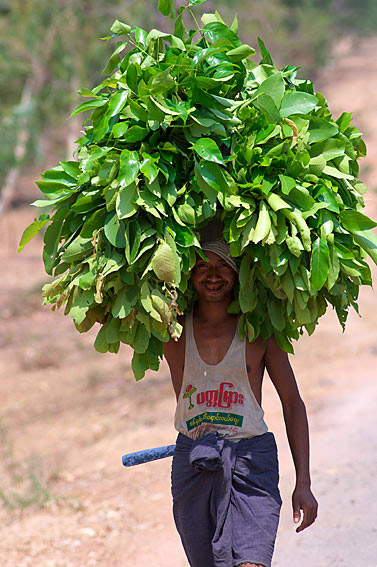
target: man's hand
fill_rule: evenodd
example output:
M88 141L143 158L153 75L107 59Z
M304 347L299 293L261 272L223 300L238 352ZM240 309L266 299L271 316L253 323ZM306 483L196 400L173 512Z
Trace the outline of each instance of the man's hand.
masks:
M318 508L318 504L308 485L304 486L297 485L292 495L293 517L294 523L299 523L301 516L301 510L303 510L303 518L302 522L296 530L297 534L302 531L313 523L317 516Z

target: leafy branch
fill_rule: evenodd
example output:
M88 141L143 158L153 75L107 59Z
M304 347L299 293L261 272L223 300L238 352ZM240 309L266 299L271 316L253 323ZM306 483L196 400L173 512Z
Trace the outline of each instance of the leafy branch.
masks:
M213 220L222 221L222 234L239 266L239 282L229 312L239 314L239 335L253 342L260 335L264 341L273 335L281 348L292 353L292 341L307 331L310 335L329 306L333 307L344 330L349 308L357 308L359 287L372 284L367 254L377 263L377 236L371 231L377 224L363 213L365 187L358 179L358 159L367 153L359 131L352 125L350 112L333 119L324 96L315 92L311 81L296 78L297 67L276 68L264 43L260 39L261 62L254 63L255 49L239 40L236 18L229 27L218 13L202 15L201 33L207 38L193 39L198 30L187 30L182 23L182 12L202 2L191 1L176 12L173 0L159 0L160 12L174 19L174 35L153 28L150 32L116 21L110 29L116 37L125 36L136 47L122 56L126 41L117 45L104 72L108 76L92 90L82 89L81 94L89 98L71 114L91 111L78 144L77 161L65 161L43 174L37 185L45 197L33 204L52 212L42 214L26 229L20 243L20 250L45 226L43 259L46 271L57 279L43 287L44 302L69 314L81 333L100 323L94 347L100 352L118 352L122 342L134 349L132 368L136 378L141 379L148 368L158 370L166 340L179 338L182 331L177 315L191 309L195 300L189 277L198 256L205 257L200 244L201 231Z

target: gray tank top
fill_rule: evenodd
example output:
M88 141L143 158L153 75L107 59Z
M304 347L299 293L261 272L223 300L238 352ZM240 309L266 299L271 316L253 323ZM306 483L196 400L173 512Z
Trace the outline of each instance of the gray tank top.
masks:
M174 424L176 429L183 434L195 440L212 431L216 431L222 436L232 440L237 440L264 434L269 430L264 420L264 411L258 403L250 386L246 368L245 341L241 340L236 329L233 340L223 359L216 365L207 364L200 358L193 331L192 313L185 316L185 360L182 386L178 398Z

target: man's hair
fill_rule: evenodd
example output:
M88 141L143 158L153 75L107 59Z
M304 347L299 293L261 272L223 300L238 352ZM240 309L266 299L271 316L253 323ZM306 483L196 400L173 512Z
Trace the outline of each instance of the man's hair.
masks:
M219 220L215 219L210 221L207 225L200 230L200 241L201 245L205 244L205 243L218 240L223 239L224 223Z

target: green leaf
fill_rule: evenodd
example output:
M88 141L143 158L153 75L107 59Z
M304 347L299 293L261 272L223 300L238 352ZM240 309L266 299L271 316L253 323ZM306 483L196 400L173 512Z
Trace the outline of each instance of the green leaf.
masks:
M82 161L82 168L84 172L90 172L95 162L99 161L99 160L112 150L112 148L110 147L103 147L96 150L95 150L85 158Z
M372 231L368 230L363 230L362 232L352 231L352 236L355 241L371 258L377 266L377 237Z
M283 79L281 73L275 73L262 82L254 94L258 96L261 94L269 95L273 100L277 109L279 109L281 105L285 90L285 84Z
M196 220L195 215L195 211L193 207L187 202L184 203L178 206L177 211L179 218L187 225L195 225Z
M166 33L156 29L152 29L148 34L145 44L146 48L150 47L151 42L155 41L157 39L164 39L171 42L172 47L175 47L185 52L185 45L181 39L171 34Z
M339 216L342 224L345 229L351 231L361 231L368 230L377 226L377 222L374 221L365 215L356 210L350 209L346 209L341 211Z
M121 186L124 187L130 185L137 177L140 165L137 152L124 149L120 155L120 167L118 176L118 180Z
M294 354L294 352L293 347L286 334L287 333L280 332L274 329L273 334L275 339L278 346L283 350L288 353Z
M196 6L201 4L205 2L207 0L190 0L188 6Z
M241 252L252 240L254 235L256 223L257 223L257 218L255 214L253 214L251 218L247 223L245 226L244 230L242 231L241 248ZM234 238L235 241L238 238Z
M80 232L80 236L84 238L91 238L95 230L101 229L104 225L105 220L107 216L107 212L106 208L102 208L97 210L93 213L86 219L82 228Z
M351 175L349 175L344 173L340 171L336 168L331 166L327 166L323 168L323 173L332 177L334 177L337 179L353 180L355 178Z
M264 239L269 233L271 229L271 221L269 213L266 204L262 201L261 201L259 209L258 221L257 222L252 240L255 244Z
M80 163L75 161L62 161L64 162L60 162L60 165L66 174L68 175L72 178L76 180L77 180L82 172L81 171L80 167Z
M108 343L106 337L106 327L104 324L100 329L98 333L94 342L94 347L97 352L104 353L108 352Z
M119 113L125 105L126 102L129 95L129 90L123 90L117 92L110 97L108 107L108 111L107 109L106 114L110 118L114 116Z
M19 244L18 253L22 251L25 247L45 225L50 220L49 215L41 214L38 220L36 219L24 230Z
M217 22L211 22L205 25L202 29L203 33L211 40L209 41L215 42L220 39L223 43L225 39L229 43L235 47L239 47L242 43L237 36L228 26L218 20Z
M115 211L111 211L107 216L104 223L104 232L107 239L112 245L118 248L124 248L125 244L125 229L124 222L119 220Z
M58 210L53 217L51 223L46 230L44 237L43 259L46 271L48 274L52 274L52 269L56 263L56 258L58 247L60 243L62 230L63 226L63 222L69 212L68 208L65 207Z
M146 108L132 99L129 99L128 102L129 108L131 109L133 116L134 114L137 118L137 119L143 122L147 123L149 118Z
M143 324L139 323L135 335L132 347L136 353L140 354L145 353L147 349L149 344L149 336L147 330Z
M174 17L175 13L175 0L159 0L158 3L158 8L161 14L165 16L169 16Z
M167 106L168 102L167 100L159 100L157 96L150 96L149 98L149 110L151 104L151 100L155 108L156 107L160 110L157 110L158 115L154 118L161 123L164 119L164 114L166 114L174 116L179 116L180 114L181 113ZM160 114L158 111L162 111Z
M134 375L136 380L138 381L144 377L146 371L149 367L149 356L145 353L141 354L134 352L131 365L132 369Z
M85 192L83 191L76 201L71 206L71 210L79 214L83 214L88 212L96 208L102 203L103 199L96 189L95 191Z
M84 97L94 97L96 96L94 92L85 87L78 89L76 92L80 95Z
M140 171L146 176L149 181L149 183L153 183L156 179L158 175L159 171L159 170L155 162L156 162L156 158L151 157L153 156L147 156L143 161L140 167ZM144 154L145 157L148 154Z
M131 312L137 301L139 295L139 291L137 287L131 286L133 287L125 287L120 290L117 295L113 306L112 307L112 313L113 317L117 318L122 319L126 318Z
M142 231L139 221L129 222L127 224L126 232L130 245L130 256L129 263L132 264L135 260L139 251L141 242Z
M182 13L178 15L178 16L175 20L174 31L174 35L182 40L185 40L187 35L188 35L188 31L183 21L182 17Z
M175 87L175 82L173 78L170 73L170 67L154 75L150 85L151 91L154 93L165 93L169 90Z
M151 132L147 129L137 125L134 125L129 128L125 134L124 138L126 142L131 143L137 142L145 139L145 137Z
M327 163L325 158L320 155L317 156L313 158L311 158L309 164L310 168L310 172L318 176L322 176L322 174Z
M333 245L329 244L329 267L327 280L326 285L328 290L332 289L336 282L339 274L340 268L340 264L339 257L335 248Z
M84 320L89 307L93 304L94 300L93 292L89 290L85 290L78 293L75 298L73 302L69 313L71 318L75 321L76 324L81 324Z
M310 271L310 279L312 286L314 290L319 291L323 286L326 280L328 275L329 263L329 248L326 242L319 237L314 241L312 248L311 262Z
M85 101L85 102L76 107L74 111L71 114L69 118L70 118L82 112L84 112L92 109L101 107L107 104L108 103L108 99L95 99L93 100Z
M273 327L279 331L283 331L285 327L285 318L283 312L283 303L275 298L269 298L267 305L268 314Z
M42 176L43 181L46 187L50 184L54 191L58 189L59 185L62 185L66 187L61 187L61 190L73 189L77 183L77 178L81 172L76 170L76 176L74 177L70 174L66 172L62 166L64 162L62 162L62 165L57 166L54 168L45 172ZM37 182L38 186L41 182Z
M318 101L317 97L308 93L295 91L296 92L288 92L284 95L281 106L280 113L282 117L287 117L296 114L308 114L318 105Z
M273 99L270 95L266 94L260 94L254 103L256 107L260 109L265 115L268 122L274 124L280 122L281 116L279 111Z
M203 159L207 161L218 163L222 165L225 165L221 152L218 146L215 141L210 138L201 138L195 142L195 143L192 147L199 156Z
M237 14L235 14L233 21L230 27L231 30L236 34L238 34L238 23Z
M290 191L296 186L296 180L288 176L281 174L279 174L279 180L280 178L282 192L286 195L289 195Z
M336 122L339 126L340 132L343 133L349 128L352 118L352 113L349 113L343 112L336 121Z
M239 305L242 312L245 313L249 312L253 310L256 304L257 298L257 290L254 284L255 278L255 274L254 269L250 269L251 267L251 255L245 255L241 261L239 276L240 284L239 301Z
M140 301L142 305L147 312L153 319L159 322L163 322L160 315L153 306L151 299L150 289L148 283L145 281L141 287L140 296Z
M117 318L109 318L106 323L106 339L109 344L119 343L119 340L120 322Z
M177 223L172 222L172 226L176 237L176 243L183 247L189 247L193 246L194 242L194 234L189 228L185 226L181 226Z
M275 212L279 210L287 208L289 209L292 207L282 199L278 194L274 193L270 193L267 197L267 201L270 206Z
M121 188L117 196L116 203L116 211L119 219L129 218L137 212L138 208L136 204L137 196L137 191L136 184L133 182L131 185Z
M270 54L266 48L264 43L262 39L258 37L258 44L262 58L261 59L260 64L265 64L273 66L273 62L272 58Z
M61 256L61 260L70 264L70 263L75 262L83 258L89 256L87 255L93 251L93 245L91 239L85 238L85 239L78 235L69 245L65 250Z
M310 148L310 153L311 157L320 156L326 160L326 162L338 157L344 155L346 148L346 142L342 140L336 139L330 139L314 143Z
M117 123L113 125L112 133L115 138L122 138L126 132L129 128L129 124L127 121L123 121Z
M332 123L327 120L317 117L311 116L309 126L309 144L327 139L333 137L340 131L336 124Z
M128 36L132 29L129 25L119 21L120 20L115 20L110 29L114 34L121 35L126 35Z
M127 46L128 42L120 42L112 54L107 64L103 70L102 73L104 75L110 75L119 64L120 62L120 55L119 55L124 49ZM107 84L105 82L99 87L103 87ZM98 89L98 87L95 88Z
M251 56L255 54L255 49L250 46L246 44L242 45L226 52L226 55L231 58L232 62L238 62L243 60L250 56Z
M200 162L199 167L200 173L205 182L211 187L217 191L227 193L228 191L228 184L226 180L223 172L219 165L213 162L204 161L206 162Z

